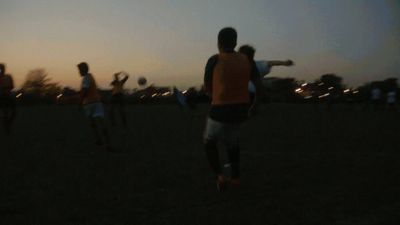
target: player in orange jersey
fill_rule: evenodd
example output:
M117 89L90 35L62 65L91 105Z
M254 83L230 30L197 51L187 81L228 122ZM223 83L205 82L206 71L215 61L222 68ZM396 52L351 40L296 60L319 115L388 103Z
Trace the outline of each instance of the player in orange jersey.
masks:
M249 60L244 54L239 53L234 50L237 40L237 34L235 29L229 27L221 30L218 35L218 44L219 54L210 57L206 65L204 79L204 85L208 94L211 96L212 100L204 135L204 142L206 154L210 165L217 177L217 189L222 192L226 187L227 178L222 172L217 143L222 142L226 147L231 167L231 184L236 186L240 184L240 159L239 136L240 126L248 117L248 112L256 109L257 100L251 108L248 87L249 80L257 86L257 95L261 93L261 82L259 73L254 63Z
M101 101L101 97L99 92L97 88L97 85L93 76L89 71L89 67L86 62L82 62L77 65L80 74L82 78L82 82L80 94L80 103L83 107L87 115L90 119L92 129L94 133L96 140L96 144L101 145L105 144L105 145L108 150L112 150L110 144L110 140L107 127L104 121L105 114L103 105Z

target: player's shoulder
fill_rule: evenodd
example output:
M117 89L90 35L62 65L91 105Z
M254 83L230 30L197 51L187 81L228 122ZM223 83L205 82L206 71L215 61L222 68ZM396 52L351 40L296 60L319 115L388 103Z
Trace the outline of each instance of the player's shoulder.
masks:
M219 54L215 54L211 56L210 56L207 61L209 63L217 62L219 57Z
M238 59L244 62L247 62L251 64L254 63L254 60L249 59L245 54L238 52L237 51L236 55Z

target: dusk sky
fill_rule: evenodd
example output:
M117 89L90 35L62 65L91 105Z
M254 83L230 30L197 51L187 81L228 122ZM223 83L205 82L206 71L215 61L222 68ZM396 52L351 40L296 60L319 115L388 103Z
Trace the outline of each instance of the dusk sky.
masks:
M128 89L137 87L136 80L138 76L146 76L149 82L159 85L176 85L183 88L194 85L198 86L202 83L204 67L208 57L217 52L217 34L222 27L231 26L238 30L238 45L251 44L257 49L256 59L291 59L296 62L296 67L274 69L269 76L292 77L302 80L311 81L325 73L335 73L343 77L346 84L356 86L374 79L384 79L388 77L400 77L400 0L196 0L32 0L0 0L0 25L1 29L0 50L0 62L6 63L8 72L13 75L17 85L21 85L29 70L37 68L45 68L52 79L64 86L78 87L81 82L75 65L82 61L87 61L100 86L107 88L114 72L123 70L131 74L132 78L127 83Z

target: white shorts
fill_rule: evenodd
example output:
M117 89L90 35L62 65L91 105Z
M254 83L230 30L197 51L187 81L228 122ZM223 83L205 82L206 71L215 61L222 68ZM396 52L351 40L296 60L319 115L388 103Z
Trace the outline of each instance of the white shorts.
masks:
M224 123L216 121L208 117L207 121L204 136L204 143L206 143L210 141L220 141L226 145L228 147L237 147L239 144L240 129L241 125L238 123L236 124Z
M95 102L97 103L92 103L84 105L84 109L88 117L93 118L99 117L104 118L105 116L103 104L100 102Z

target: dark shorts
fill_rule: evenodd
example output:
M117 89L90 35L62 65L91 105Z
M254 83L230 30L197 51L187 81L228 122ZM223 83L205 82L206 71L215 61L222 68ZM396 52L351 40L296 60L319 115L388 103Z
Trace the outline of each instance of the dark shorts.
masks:
M244 104L240 104L218 105L212 105L210 109L209 116L211 119L220 122L224 123L239 124L247 120L248 116L248 112L250 105L246 103L242 103Z
M15 100L13 96L0 96L0 108L14 108L15 106Z

